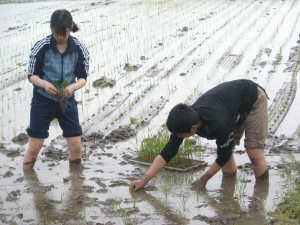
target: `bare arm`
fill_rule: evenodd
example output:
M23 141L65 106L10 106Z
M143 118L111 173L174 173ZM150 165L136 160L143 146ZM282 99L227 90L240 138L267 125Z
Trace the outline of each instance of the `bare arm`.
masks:
M161 155L157 155L152 164L141 180L137 181L132 181L132 186L133 186L135 191L136 191L144 187L154 176L160 172L167 163L166 162L162 157Z
M193 188L197 190L203 190L206 185L206 184L210 178L214 176L221 168L221 166L220 166L215 162L214 162L201 178L195 183Z
M81 78L77 80L77 82L69 86L73 86L74 90L75 91L81 89L84 85L85 87L86 81L86 79L82 78Z
M30 79L29 77L31 83L32 83L36 86L44 88L48 94L56 95L58 92L54 85L47 81L43 80L37 75L32 75L31 77L30 75Z
M54 85L49 82L42 79L38 76L36 75L32 75L30 78L30 82L37 86L41 87L45 89L47 93L54 95L55 95L59 92L58 91ZM77 90L81 88L86 84L86 80L83 78L81 78L77 80L77 82L66 87L63 92L63 96L65 97L69 97Z
M70 97L75 91L80 89L86 84L86 80L83 78L81 78L77 80L77 82L70 85L65 88L63 92L63 96L66 97Z

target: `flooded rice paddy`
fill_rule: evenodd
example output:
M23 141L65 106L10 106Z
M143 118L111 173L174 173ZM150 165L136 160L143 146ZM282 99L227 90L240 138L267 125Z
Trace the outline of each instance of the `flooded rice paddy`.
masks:
M224 224L271 224L268 212L273 210L281 200L286 190L286 179L282 172L295 159L300 160L299 138L300 108L299 83L300 1L295 0L285 1L277 0L251 1L167 0L139 1L135 0L117 1L60 1L28 2L6 1L7 4L0 4L0 63L0 94L1 100L0 123L0 224ZM169 111L176 103L183 102L190 103L205 91L222 82L240 78L254 80L267 90L269 98L269 134L265 150L270 170L270 182L256 182L242 143L235 151L238 172L236 178L223 178L220 172L212 178L203 192L197 193L191 189L191 184L203 174L207 167L184 173L165 170L152 180L145 189L134 193L129 192L130 181L141 178L147 167L131 163L126 159L136 155L142 140L159 131L164 124ZM80 120L84 131L83 144L84 159L82 167L69 167L67 156L67 146L56 120L50 126L50 135L44 146L33 171L24 173L22 169L22 160L27 144L28 138L25 131L28 125L32 86L28 81L26 74L30 49L36 41L50 34L49 21L52 12L60 7L70 10L80 30L76 35L88 49L91 57L90 70L87 85L75 95L79 102ZM195 137L196 141L204 147L206 151L196 159L204 160L210 165L215 159L215 143Z

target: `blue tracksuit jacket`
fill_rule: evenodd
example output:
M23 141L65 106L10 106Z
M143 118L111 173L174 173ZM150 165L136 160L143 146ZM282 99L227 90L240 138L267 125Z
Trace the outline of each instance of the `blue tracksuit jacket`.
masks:
M89 67L89 53L87 49L78 41L78 39L70 35L68 41L68 48L64 54L60 54L56 47L56 42L53 36L50 35L45 38L37 42L33 47L31 51L28 69L28 78L33 75L38 75L42 79L47 81L51 83L56 87L66 80L70 84L75 83L76 79L82 78L86 79L88 75ZM52 100L57 101L56 97L47 93L44 88L34 86L34 94L38 93Z

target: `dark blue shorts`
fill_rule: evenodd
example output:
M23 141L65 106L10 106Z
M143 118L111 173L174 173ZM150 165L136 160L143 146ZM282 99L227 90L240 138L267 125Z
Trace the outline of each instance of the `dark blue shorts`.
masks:
M27 129L27 132L30 137L39 138L48 138L49 134L49 128L51 121L55 118L57 118L60 126L63 131L63 137L73 137L82 135L82 129L79 123L79 118L78 113L77 102L74 97L69 98L67 105L63 111L59 103L49 99L35 92L31 102L30 121L30 125Z

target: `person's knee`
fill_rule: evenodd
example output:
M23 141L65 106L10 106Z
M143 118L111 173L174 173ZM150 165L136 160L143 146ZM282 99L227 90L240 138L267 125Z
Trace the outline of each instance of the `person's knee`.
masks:
M70 154L75 155L80 155L81 153L81 146L72 146L74 147L70 148L69 149Z
M265 162L265 158L264 153L262 148L253 148L249 149L246 149L247 151L248 156L252 163L258 163Z
M27 153L28 156L37 157L37 156L39 153L42 147L41 145L41 147L37 146L33 146L35 147L28 148Z
M69 146L69 155L70 157L68 158L74 159L81 158L81 145L71 145L73 146Z
M69 151L69 160L74 160L81 159L81 138L79 137L70 137L72 138L67 138L68 145Z
M81 152L81 143L71 143L73 144L69 144L69 145L68 148L69 146L69 151L74 154L80 154Z
M29 143L28 148L26 152L26 155L29 156L36 157L39 153L41 149L43 146L43 144L44 140L42 139L31 138Z

